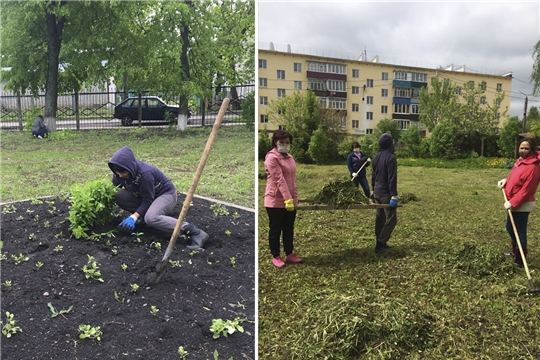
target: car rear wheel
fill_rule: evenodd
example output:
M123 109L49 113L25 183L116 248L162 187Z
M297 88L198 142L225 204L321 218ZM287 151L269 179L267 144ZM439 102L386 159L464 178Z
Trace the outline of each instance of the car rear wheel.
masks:
M130 115L123 115L121 119L121 124L124 126L128 126L132 124L133 120Z

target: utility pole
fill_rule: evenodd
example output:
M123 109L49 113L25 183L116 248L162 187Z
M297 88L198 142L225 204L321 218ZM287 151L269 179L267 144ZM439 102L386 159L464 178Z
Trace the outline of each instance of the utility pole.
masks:
M525 133L526 131L526 119L527 113L528 99L528 95L527 95L520 91L525 97L524 110L523 119L522 128L522 132Z

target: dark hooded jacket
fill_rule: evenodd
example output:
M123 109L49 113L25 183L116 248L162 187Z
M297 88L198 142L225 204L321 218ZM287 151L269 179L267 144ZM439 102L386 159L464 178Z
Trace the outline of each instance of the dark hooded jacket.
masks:
M393 138L390 134L384 133L379 140L379 151L372 160L372 186L374 194L385 197L397 196L397 161L394 152Z
M174 184L157 168L149 164L136 159L132 150L127 147L123 147L115 153L109 162L109 167L113 164L117 165L129 171L131 175L128 179L121 178L113 172L112 182L116 186L120 185L126 189L129 193L138 198L142 198L142 202L136 211L143 218L154 199L164 194L172 194L176 192Z

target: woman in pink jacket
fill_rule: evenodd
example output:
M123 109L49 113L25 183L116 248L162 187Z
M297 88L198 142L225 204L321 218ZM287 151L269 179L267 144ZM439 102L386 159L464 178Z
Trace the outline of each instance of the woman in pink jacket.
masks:
M507 179L503 179L498 182L498 187L504 189L507 199L504 205L505 209L510 209L514 220L524 254L527 255L527 225L530 212L534 210L535 206L535 196L540 180L540 153L537 153L535 144L531 139L525 138L519 143L519 158L514 165ZM519 267L523 267L523 262L519 250L509 215L507 215L506 228L511 237L512 251L504 253L510 256L514 256L514 264Z
M264 203L269 219L269 243L270 251L273 257L272 264L279 268L284 266L285 262L300 263L302 260L293 253L293 242L294 224L296 216L296 212L295 208L298 204L298 197L296 183L296 165L294 159L289 153L291 144L293 139L291 135L284 130L276 130L273 135L272 140L272 150L267 153L264 161L267 178L267 183L264 198ZM280 239L281 235L283 239L283 246L286 257L284 262L280 255Z

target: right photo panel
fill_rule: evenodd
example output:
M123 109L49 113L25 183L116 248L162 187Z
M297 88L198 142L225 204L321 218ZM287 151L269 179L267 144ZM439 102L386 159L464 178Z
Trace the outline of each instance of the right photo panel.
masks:
M466 3L258 1L257 5L257 93L258 155L258 359L493 359L540 358L540 303L535 296L540 294L540 220L535 198L540 178L540 79L539 2Z

